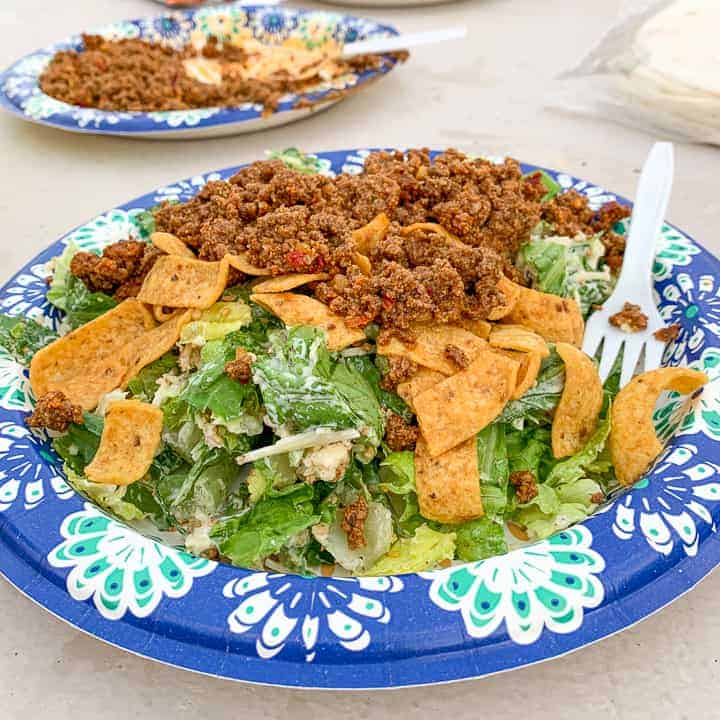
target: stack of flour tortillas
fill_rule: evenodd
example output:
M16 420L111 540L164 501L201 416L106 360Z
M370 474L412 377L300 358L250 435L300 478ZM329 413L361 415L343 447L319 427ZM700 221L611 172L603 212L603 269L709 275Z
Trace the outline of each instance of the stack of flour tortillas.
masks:
M652 3L646 10L629 17L605 36L598 47L574 70L563 77L567 82L559 105L568 110L600 112L607 118L643 127L657 133L702 142L720 144L720 0L666 0Z

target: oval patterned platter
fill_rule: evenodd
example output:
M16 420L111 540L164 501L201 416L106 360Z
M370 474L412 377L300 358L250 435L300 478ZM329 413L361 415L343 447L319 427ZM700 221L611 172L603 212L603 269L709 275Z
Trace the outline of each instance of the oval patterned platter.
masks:
M720 545L715 534L720 508L720 298L717 290L720 262L679 230L664 226L654 269L656 293L664 320L681 325L681 332L666 352L665 364L685 364L704 370L712 380L688 415L672 395L655 414L660 434L676 434L650 474L591 518L544 541L494 558L422 574L360 579L312 578L245 570L197 558L141 535L88 504L67 485L45 435L27 430L23 421L32 404L26 371L5 354L0 354L0 571L11 583L55 615L107 642L159 661L221 677L274 685L327 688L382 688L435 683L488 675L561 655L630 626L683 594L720 562ZM143 232L135 220L141 211L169 198L190 199L206 181L230 177L238 168L230 168L166 186L111 210L64 236L35 258L0 290L2 312L34 316L53 326L60 320L45 301L47 265L71 241L89 251ZM318 154L323 173L360 172L368 149ZM563 188L576 188L596 207L616 197L593 185L549 170Z
M286 124L327 108L353 92L367 86L391 70L396 63L391 58L381 69L345 74L300 95L287 95L282 98L276 111L264 118L262 105L249 103L234 107L216 107L160 112L113 112L71 105L51 97L41 91L38 79L56 51L83 48L81 35L75 35L65 40L25 56L0 74L0 107L26 120L74 132L166 139L214 137L249 132ZM197 34L227 39L249 30L257 40L270 43L298 37L311 48L332 39L345 42L396 35L397 29L366 19L323 11L283 8L270 5L228 4L193 10L167 12L158 16L120 22L89 31L113 39L136 38L165 43L173 47L183 47ZM299 101L308 106L296 107Z

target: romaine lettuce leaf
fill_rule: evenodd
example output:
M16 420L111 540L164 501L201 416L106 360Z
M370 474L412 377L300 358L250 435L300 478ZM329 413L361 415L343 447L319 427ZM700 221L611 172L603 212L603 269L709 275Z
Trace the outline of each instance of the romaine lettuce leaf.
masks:
M382 374L376 365L367 354L362 356L352 356L345 359L346 363L358 371L368 382L381 406L390 410L401 417L408 422L412 419L414 414L407 404L400 396L381 387Z
M414 453L410 451L399 451L388 454L381 462L379 469L379 482L377 486L380 490L400 495L405 495L416 492L415 477Z
M502 525L492 521L486 516L451 527L451 530L455 532L456 538L456 555L458 559L468 562L482 559L507 552L507 546Z
M30 318L0 314L0 344L19 364L28 365L36 352L50 343L57 339L57 333Z
M480 479L480 485L483 507L486 516L492 520L502 518L507 504L507 493L509 474L509 468L505 436L505 427L499 424L491 424L478 433L476 442L478 467Z
M508 403L501 414L496 420L496 424L506 423L516 427L523 427L526 423L538 425L545 425L550 423L555 409L560 399L564 385L564 365L558 354L553 349L550 355L543 360L536 384L521 397Z
M316 174L322 171L323 167L321 162L317 157L305 154L296 148L288 148L281 151L268 151L267 155L269 159L279 159L290 169L306 174Z
M158 380L164 375L178 367L177 357L171 352L165 354L150 364L146 366L133 378L128 382L128 389L132 395L146 402L152 402L158 387Z
M263 499L248 511L241 515L222 520L215 524L210 532L210 536L217 544L221 554L229 559L234 565L259 567L266 556L276 553L291 540L294 536L318 522L319 516L314 513L312 504L313 490L309 485L299 484L295 492L280 497Z
M415 531L412 537L400 539L391 546L390 550L373 565L362 574L371 576L390 575L405 573L420 572L431 569L444 562L450 562L454 558L456 535L452 532L440 532L432 529L426 525L421 525Z
M253 379L260 389L267 416L274 428L284 428L291 433L322 427L337 429L362 429L365 438L374 448L380 443L385 428L379 404L369 384L359 372L342 360L333 359L327 349L324 331L315 328L299 326L284 331L274 330L269 333L270 351L259 356L253 367Z
M546 234L546 225L542 222L532 234L530 242L523 246L518 254L517 265L533 280L533 287L541 291L575 299L578 303L584 316L591 312L593 305L602 304L612 292L615 280L608 266L603 263L605 249L599 235L586 236L582 233L573 238L564 237Z
M75 490L111 514L125 521L139 520L145 517L145 513L131 502L126 501L127 488L123 486L118 486L94 483L75 471L71 466L66 463L64 469L68 482Z
M53 439L53 448L63 460L66 466L78 475L82 475L87 464L89 464L97 452L103 427L103 419L90 413L84 413L82 425L71 423L66 433Z
M543 170L538 169L523 175L523 180L539 174L540 180L546 190L546 194L541 198L541 202L547 202L555 197L562 192L562 186Z
M100 292L91 293L81 280L71 274L70 269L70 263L73 257L79 250L77 246L69 242L63 254L55 259L52 281L47 293L47 298L50 303L66 313L66 319L71 328L74 329L96 318L116 306L117 302L112 297Z

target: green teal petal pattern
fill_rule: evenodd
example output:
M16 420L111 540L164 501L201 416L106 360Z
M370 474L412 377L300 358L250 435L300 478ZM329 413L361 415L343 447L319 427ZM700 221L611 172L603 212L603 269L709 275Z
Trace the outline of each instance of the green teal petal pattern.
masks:
M536 642L544 629L557 633L567 633L577 630L582 624L585 610L599 606L604 597L604 588L598 576L606 566L601 555L591 548L592 534L585 526L576 526L530 547L518 549L502 556L460 566L436 573L426 573L422 576L432 581L429 592L432 603L449 612L460 612L468 635L477 638L488 637L504 623L512 640L520 644L530 644Z
M164 597L179 598L191 591L194 580L215 571L216 563L162 545L111 519L88 503L83 509L66 517L59 530L64 540L49 553L48 562L54 567L71 568L66 580L68 592L75 600L84 601L91 599L100 613L108 619L117 620L129 613L137 617L146 617L152 613Z

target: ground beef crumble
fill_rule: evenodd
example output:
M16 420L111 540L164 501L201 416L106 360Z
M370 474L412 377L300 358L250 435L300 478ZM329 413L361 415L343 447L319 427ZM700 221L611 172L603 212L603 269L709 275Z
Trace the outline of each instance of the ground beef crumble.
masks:
M666 343L676 339L680 333L681 327L678 323L675 323L657 330L653 334L654 338L661 342Z
M541 218L554 224L558 233L603 232L607 235L616 221L627 214L627 209L613 202L596 212L588 208L587 199L572 190L542 204L543 184L523 177L519 164L510 158L498 164L450 150L431 159L427 149L406 152L379 152L368 155L363 173L335 177L295 172L278 160L256 162L240 170L227 181L210 181L189 202L166 204L155 212L156 230L174 234L206 260L219 260L227 254L245 253L250 262L274 275L296 272L327 272L331 278L308 289L350 326L363 328L372 322L412 343L412 327L419 323L443 324L485 319L504 299L496 286L502 273L519 281L513 262L518 249ZM137 272L131 261L105 262L81 253L73 271L92 289L131 294L140 287L147 258ZM367 262L357 265L358 240L353 233L383 212L390 224L383 238L362 251ZM123 271L127 276L128 290L119 290Z
M510 484L514 487L516 498L519 504L524 504L529 502L538 495L537 481L534 474L529 471L516 471L511 473L509 478Z
M393 412L389 412L386 420L385 437L385 442L391 451L413 450L416 444L419 432L419 428L408 423L400 416Z
M220 84L203 83L187 75L183 61L190 57L201 55L228 63L245 61L248 55L243 49L226 43L221 45L212 36L200 52L189 46L180 49L140 39L107 39L101 36L85 34L81 51L65 50L57 52L38 80L42 91L50 96L73 105L109 111L164 111L197 108L237 106L248 102L262 105L266 112L272 112L283 95L301 93L321 81L318 75L300 80L285 72L278 72L267 78L245 78L231 66L224 65ZM372 55L358 56L338 64L336 70L338 74L376 70L407 58L407 53L394 53L386 56Z
M401 356L395 357L392 356L387 358L387 370L384 374L380 384L383 389L394 392L398 385L409 380L417 371L419 367L418 364L406 357Z
M641 307L636 304L625 302L622 310L609 317L609 323L623 331L628 333L641 331L647 328L648 322L648 317L642 311Z
M366 540L364 532L365 523L368 516L368 506L367 502L363 496L359 496L356 500L344 508L341 526L343 531L347 534L348 544L351 550L356 550L366 545Z
M255 359L253 355L242 348L237 348L236 351L235 359L226 363L224 367L225 374L232 379L242 384L246 384L252 379L252 363Z
M460 348L449 343L445 348L444 353L445 357L461 369L465 369L469 363L466 353Z
M33 412L26 420L27 426L45 428L65 433L71 423L82 424L83 420L83 413L81 407L72 403L61 391L49 391L40 397Z
M70 269L71 273L82 280L91 292L102 292L114 296L119 301L137 295L145 277L161 252L146 242L130 240L113 243L105 248L101 256L83 251L76 253L71 262Z

